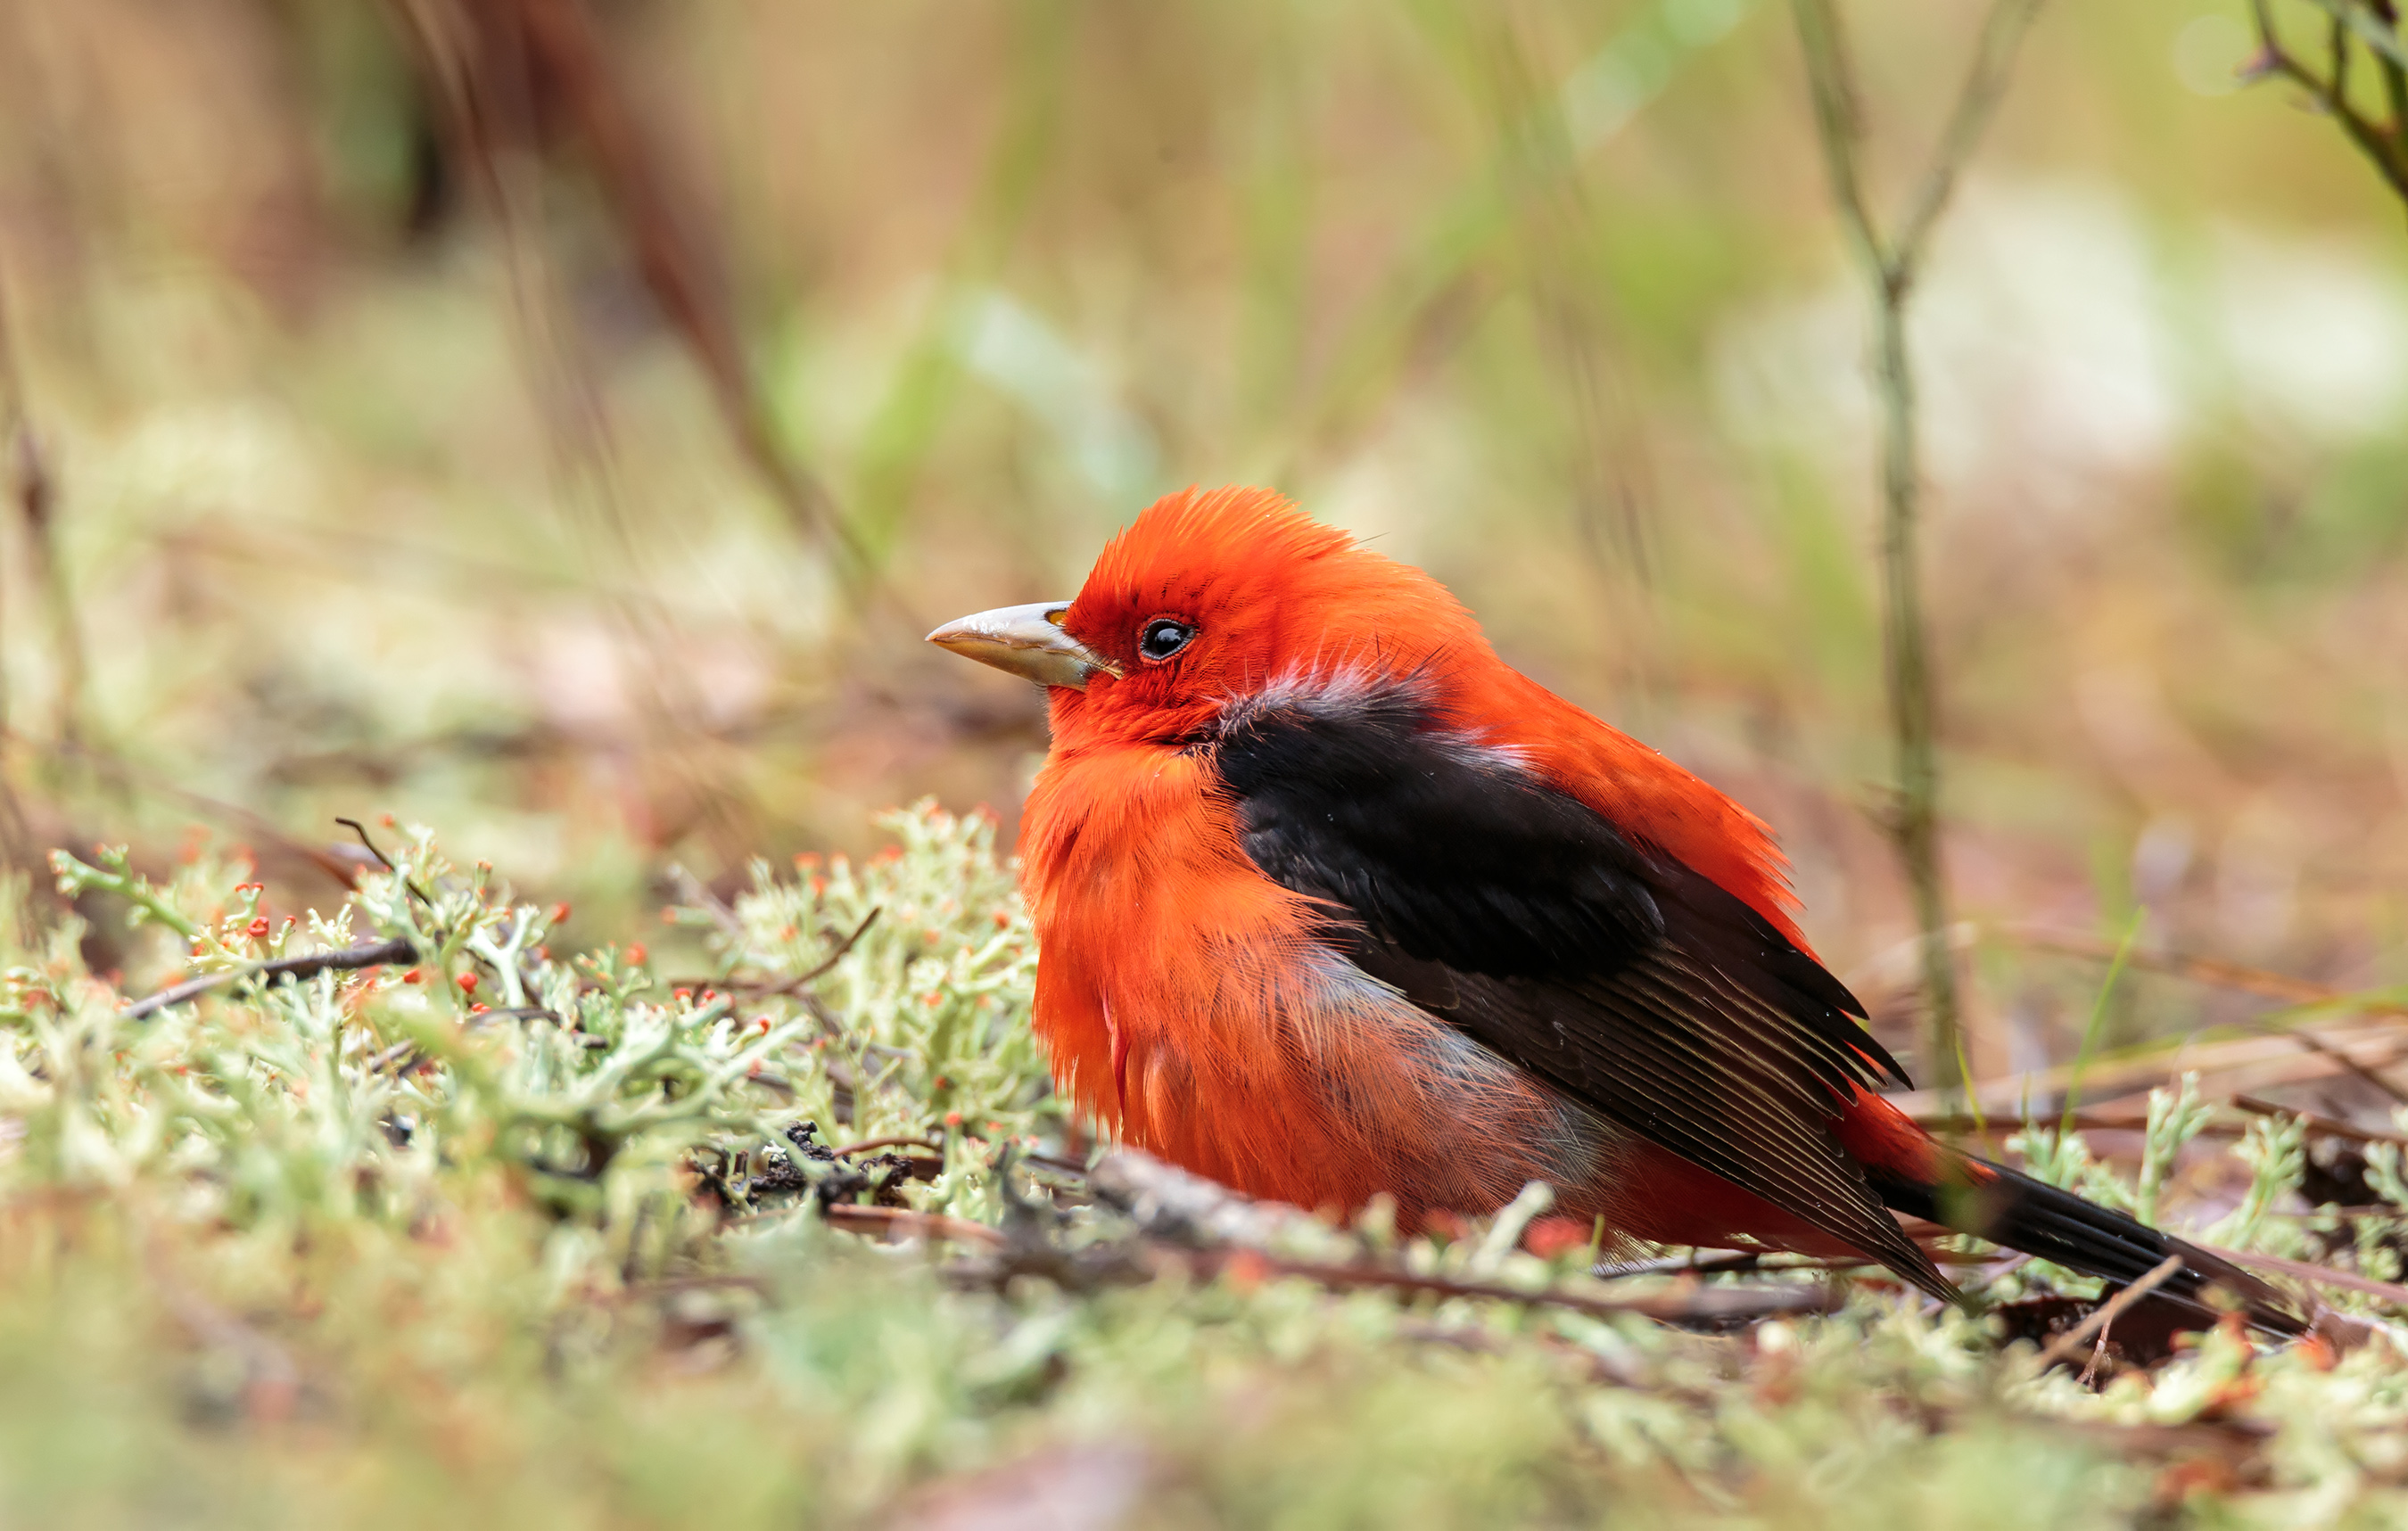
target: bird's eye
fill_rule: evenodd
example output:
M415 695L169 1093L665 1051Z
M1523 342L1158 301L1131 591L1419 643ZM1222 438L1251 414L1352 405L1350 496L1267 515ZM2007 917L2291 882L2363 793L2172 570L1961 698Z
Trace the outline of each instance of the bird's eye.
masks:
M1140 654L1148 660L1158 661L1166 660L1179 652L1194 637L1196 629L1191 625L1170 619L1157 619L1147 623L1140 632L1138 645Z

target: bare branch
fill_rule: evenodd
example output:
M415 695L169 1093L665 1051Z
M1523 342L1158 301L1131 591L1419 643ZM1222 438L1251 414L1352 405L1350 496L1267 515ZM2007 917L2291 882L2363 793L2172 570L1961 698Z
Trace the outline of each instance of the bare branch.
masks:
M1830 1283L1716 1287L1692 1286L1669 1292L1629 1296L1602 1296L1554 1287L1526 1289L1494 1282L1461 1281L1390 1268L1296 1260L1254 1250L1207 1253L1156 1245L1157 1252L1209 1273L1301 1278L1333 1290L1387 1290L1405 1295L1478 1299L1569 1309L1596 1316L1634 1314L1671 1324L1729 1322L1782 1315L1830 1313L1845 1304L1845 1292Z
M1947 204L1964 166L1971 158L2005 93L2020 46L2037 17L2042 0L1999 0L1987 15L1972 63L1942 136L1941 143L1891 245L1894 265L1910 268L1919 262L1929 234Z
M415 960L418 952L410 941L397 937L337 951L257 963L191 980L137 1001L121 1012L121 1020L138 1020L236 981L258 978L303 980L325 971L351 970Z
M832 1226L891 1239L917 1237L976 1244L989 1248L1001 1248L1008 1240L1001 1231L982 1223L907 1209L837 1202L823 1208L821 1216Z
M2378 59L2387 61L2395 66L2408 66L2408 50L2403 50L2401 41L2382 21L2356 0L2308 0L2309 4L2325 12L2336 26L2344 30L2365 45ZM2340 62L2336 61L2333 82L2336 88L2346 80Z
M939 1152L943 1147L940 1143L923 1138L904 1136L888 1136L863 1140L834 1149L830 1151L836 1158L844 1158L855 1154L882 1149L901 1147L915 1147Z
M2360 996L2317 982L2218 958L2200 957L2184 953L2133 950L2126 959L2129 966L2279 1000L2293 1006L2325 1006L2347 1003L2371 1014L2408 1014L2408 1005L2372 994ZM2086 934L2031 925L2004 927L1998 933L2006 939L2026 948L2106 961L2114 958L2118 943Z
M1882 549L1885 666L1899 787L1888 828L1907 879L1920 930L1928 1014L1923 1068L1953 1095L1964 1086L1956 963L1948 940L1947 891L1940 854L1936 688L1930 665L1917 550L1921 493L1914 384L1906 338L1906 308L1928 238L2005 90L2018 47L2036 16L2041 0L1993 0L1971 66L1915 195L1895 236L1885 236L1869 205L1859 162L1860 123L1853 65L1835 0L1793 0L1823 156L1841 222L1875 299L1874 375L1882 419Z
M398 868L376 845L364 825L356 819L338 816L333 822L351 829L363 846L380 866L389 872L397 872Z
M844 937L821 963L805 972L784 980L744 980L736 978L672 980L675 985L698 988L707 986L767 997L794 994L834 969L870 929L882 911L882 906L872 908L854 929Z
M2260 52L2250 71L2252 78L2281 77L2302 86L2324 113L2333 118L2396 193L2408 201L2408 159L2403 159L2401 146L2350 107L2340 89L2344 81L2321 76L2285 50L2272 20L2269 0L2250 0ZM2402 52L2397 38L2346 0L2309 0L2346 24L2371 49L2385 70L2386 88L2395 111L2394 135L2408 136L2408 75L2401 75Z
M51 631L51 642L59 673L53 707L53 732L59 739L72 743L80 737L79 716L86 672L85 657L72 596L58 552L55 516L57 493L32 421L5 289L0 282L0 433L5 433L19 512L25 530L28 551Z
M2304 1027L2297 1027L2286 1030L2261 1024L2258 1029L2266 1034L2284 1036L2308 1051L2330 1059L2341 1068L2401 1105L2408 1105L2408 1095L2373 1069L2360 1063L2342 1050L2329 1045Z
M1877 272L1886 272L1890 264L1889 249L1881 236L1864 195L1858 172L1856 151L1861 134L1861 116L1853 73L1834 0L1793 0L1793 7L1806 61L1818 133L1832 195L1846 232L1861 261Z
M2366 1144L2382 1143L2408 1146L2408 1134L2367 1128L2244 1094L2234 1096L2229 1104L2236 1109L2258 1115L2289 1118L2298 1121L2308 1133ZM2387 1212L2396 1213L2397 1209L2386 1209Z
M2355 1292L2382 1299L2400 1309L2408 1309L2408 1287L2309 1263L2263 1254L2206 1246L2208 1252L2240 1265L2323 1286Z
M2070 1358L2095 1334L2101 1334L2115 1318L2172 1277L2186 1266L2182 1254L2171 1255L2106 1301L2075 1328L2055 1338L2040 1354L2039 1360L2042 1370Z

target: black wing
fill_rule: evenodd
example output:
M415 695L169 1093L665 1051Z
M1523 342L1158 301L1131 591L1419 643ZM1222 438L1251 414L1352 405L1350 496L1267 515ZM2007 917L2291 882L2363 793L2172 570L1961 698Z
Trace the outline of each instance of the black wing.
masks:
M1449 728L1410 683L1379 691L1335 691L1233 706L1211 744L1219 775L1238 805L1245 851L1272 880L1333 906L1330 944L1423 1008L1623 1127L1783 1208L1937 1293L1949 1289L1925 1254L1904 1235L1832 1134L1840 1103L1854 1088L1906 1077L1856 1020L1864 1010L1843 986L1746 904L1660 851L1634 843L1602 816L1546 784L1511 755Z

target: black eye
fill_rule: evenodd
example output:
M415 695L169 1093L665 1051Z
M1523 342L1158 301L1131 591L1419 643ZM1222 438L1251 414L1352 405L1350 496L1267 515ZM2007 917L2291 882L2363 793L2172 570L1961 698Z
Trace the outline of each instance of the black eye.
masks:
M1157 619L1147 623L1140 633L1138 645L1140 654L1148 660L1165 660L1176 654L1191 640L1196 631L1193 626L1169 619Z

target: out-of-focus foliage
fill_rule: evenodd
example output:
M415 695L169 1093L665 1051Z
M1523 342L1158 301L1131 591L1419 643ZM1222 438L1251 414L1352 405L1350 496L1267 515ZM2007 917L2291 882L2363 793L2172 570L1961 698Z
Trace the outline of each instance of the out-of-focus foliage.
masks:
M13 910L0 994L0 1518L29 1524L976 1524L980 1506L1054 1524L2294 1524L2398 1521L2399 1366L2387 1344L2252 1358L2232 1336L2093 1392L1870 1283L1844 1312L1715 1338L1575 1314L1180 1274L1068 1295L1031 1275L981 1293L920 1244L881 1249L824 1222L951 1214L1106 1254L1130 1237L1106 1209L1035 1217L1079 1180L1025 1025L1030 939L996 859L1044 736L1035 693L919 644L939 618L1071 590L1102 539L1156 492L1265 480L1461 592L1512 662L1733 791L1784 837L1812 937L1907 1056L1907 922L1879 824L1885 776L1863 313L1840 257L1784 7L1737 0L1197 0L807 6L785 0L79 0L0 7L0 854ZM1949 868L1970 956L1969 1052L1999 1152L2016 1118L2034 1169L2156 1220L2379 1281L2400 1278L2407 1190L2383 1092L2260 1021L2391 1069L2408 935L2408 279L2396 201L2289 85L2240 80L2255 44L2242 0L2048 7L1920 284L1913 336L1923 395ZM1958 78L1979 7L1851 0L1875 189L1892 206ZM420 965L220 991L135 1023L122 1006L179 978L383 936L408 936ZM332 821L392 813L493 863L447 868L425 837L380 833L404 875L369 877ZM2080 1312L2093 1289L2035 1266L1967 1272L2013 1314ZM1466 1275L1493 1233L1382 1254ZM906 816L888 861L877 815L924 794L996 818ZM2239 1097L2375 1137L2242 1124ZM538 15L590 21L586 54L509 28ZM1494 1250L1496 1280L1570 1279L1569 1263ZM2131 971L2101 991L2098 933L2131 929ZM2078 1050L2086 1131L2057 1130Z
M680 907L723 941L723 970L673 987L633 945L573 956L547 948L555 918L411 833L336 915L259 928L245 867L200 858L158 889L63 855L62 880L132 894L150 933L134 969L147 981L395 936L419 946L417 965L225 986L138 1021L79 962L72 932L7 951L0 1040L0 1519L39 1525L761 1526L826 1524L1149 1526L1659 1524L2114 1526L2156 1512L2220 1524L2377 1524L2406 1510L2408 1377L2386 1336L2342 1357L2321 1343L2266 1354L2231 1330L2093 1392L1978 1321L1873 1281L1834 1317L1766 1322L1725 1338L1556 1308L1371 1292L1342 1296L1236 1260L1200 1281L1174 1265L1095 1285L1012 1276L999 1288L921 1241L882 1247L827 1225L844 1207L968 1214L1064 1252L1134 1248L1130 1215L1078 1194L1077 1166L1043 1158L1002 1196L1003 1151L1063 1147L1026 1027L1028 935L987 822L923 809L894 818L895 852L771 877L734 903ZM1273 1220L1268 1249L1321 1260L1388 1259L1426 1276L1611 1295L1687 1289L1678 1277L1586 1281L1579 1243L1547 1260L1512 1247L1536 1203L1447 1243ZM800 1120L844 1138L920 1138L910 1156L818 1157ZM2160 1156L2171 1162L2204 1120L2170 1095ZM1988 1282L1993 1301L2063 1290L2030 1266ZM2290 1203L2300 1166L2259 1156L2260 1200Z
M10 763L36 843L126 838L163 859L195 817L252 846L284 903L328 890L258 823L314 843L338 812L435 823L609 931L624 927L671 858L726 893L752 855L869 846L875 812L924 793L1013 816L1043 725L1028 691L918 645L942 617L1071 589L1103 538L1157 491L1262 479L1461 591L1512 661L1734 790L1784 835L1817 946L1880 998L1909 925L1873 813L1886 768L1871 563L1872 459L1861 307L1840 256L1784 7L1727 0L981 6L584 5L597 50L667 211L631 213L566 83L522 55L492 118L524 128L494 198L423 59L426 19L529 6L94 2L25 8L0 32L0 264L25 407L50 476L61 588L85 662L77 694L36 564L8 559L0 594ZM2146 0L2046 13L1931 256L1917 305L1951 872L1961 914L1981 927L1971 1062L1985 1077L2071 1054L2096 971L1992 937L2003 926L2113 927L2144 906L2148 938L2358 987L2399 980L2408 839L2402 788L2408 275L2387 192L2286 83L2242 84L2253 41L2241 0ZM1956 83L1980 8L1866 0L1848 8L1863 67L1874 191L1894 205ZM856 592L740 451L691 342L647 282L667 229L721 307L772 440L820 486L878 572ZM2239 1019L2247 1000L2139 979L2107 1019L2113 1043Z

